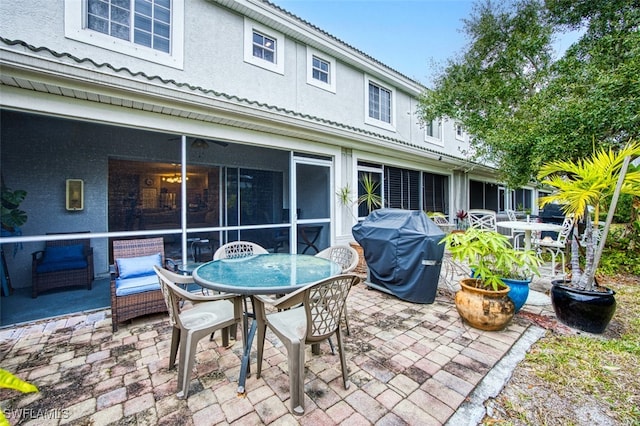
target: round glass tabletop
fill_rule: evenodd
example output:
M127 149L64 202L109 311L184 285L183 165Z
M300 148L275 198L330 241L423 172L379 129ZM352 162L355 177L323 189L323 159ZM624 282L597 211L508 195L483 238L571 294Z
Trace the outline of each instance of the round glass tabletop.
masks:
M208 262L196 268L192 274L195 282L204 287L219 291L244 294L277 294L288 293L307 284L333 276L341 273L341 266L327 259L308 255L278 254L265 254L247 257L224 259Z

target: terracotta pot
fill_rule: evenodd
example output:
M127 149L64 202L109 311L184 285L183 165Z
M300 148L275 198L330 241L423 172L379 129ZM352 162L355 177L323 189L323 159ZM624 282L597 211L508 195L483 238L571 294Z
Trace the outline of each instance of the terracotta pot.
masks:
M359 243L355 242L350 242L350 246L354 248L358 253L359 259L358 265L353 272L361 274L366 274L367 272L367 266L366 261L364 256L364 252L362 247Z
M510 289L507 285L497 291L480 288L476 286L477 280L473 278L468 278L460 280L461 288L456 294L455 299L456 308L461 317L471 326L482 330L493 331L503 329L511 320L515 313L515 307L513 302L508 296Z

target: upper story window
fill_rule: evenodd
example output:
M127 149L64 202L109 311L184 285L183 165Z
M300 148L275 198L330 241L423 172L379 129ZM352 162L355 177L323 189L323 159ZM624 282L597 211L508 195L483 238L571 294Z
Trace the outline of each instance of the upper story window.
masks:
M170 52L171 6L170 0L87 0L87 27L92 30L100 32L124 40L132 41L137 44L168 53Z
M253 56L264 60L272 63L276 63L276 40L262 34L254 30L253 35Z
M381 84L365 77L365 90L367 95L365 117L365 123L370 124L390 130L395 130L394 124L395 106L395 92Z
M336 63L334 59L312 48L307 46L307 84L309 84L334 93L336 92Z
M183 65L183 56L184 2L168 0L65 0L65 37L149 61L182 69Z
M251 64L276 72L280 74L284 74L284 35L271 29L252 21L245 17L244 24L244 61Z
M425 128L425 141L436 144L441 145L445 145L442 136L442 120L436 119L430 122L426 123Z
M462 124L458 123L456 123L455 126L455 133L456 139L464 141L465 139L465 133Z

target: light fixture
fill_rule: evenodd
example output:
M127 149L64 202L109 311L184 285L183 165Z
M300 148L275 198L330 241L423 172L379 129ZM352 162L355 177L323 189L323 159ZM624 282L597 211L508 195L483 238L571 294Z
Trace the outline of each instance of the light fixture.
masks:
M182 176L177 173L177 164L174 164L176 171L175 171L173 176L167 176L169 177L164 176L160 179L164 182L171 183L171 184L178 183L182 183ZM190 179L186 175L185 180L187 181Z
M193 149L204 150L209 148L208 142L206 140L198 138L199 139L195 139L192 143L191 146Z

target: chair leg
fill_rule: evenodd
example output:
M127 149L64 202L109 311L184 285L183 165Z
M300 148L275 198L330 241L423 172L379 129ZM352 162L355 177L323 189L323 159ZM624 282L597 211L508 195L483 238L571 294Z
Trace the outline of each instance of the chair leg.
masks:
M175 366L175 362L181 334L180 329L176 327L172 327L172 333L169 364L169 369L171 369Z
M185 332L181 339L182 343L180 346L180 358L178 368L178 390L177 397L180 399L186 399L188 395L190 379L193 367L196 348L198 341L191 333Z
M288 352L288 360L290 387L290 406L293 413L297 415L301 415L304 414L304 376L305 354L304 342L295 341L290 343L290 347L287 348Z
M344 317L346 328L346 335L349 336L350 336L350 330L346 304L345 303L344 310Z
M338 346L338 350L340 358L342 372L343 382L345 389L349 388L348 376L348 372L346 363L346 359L344 349L341 331L339 327L336 331Z

